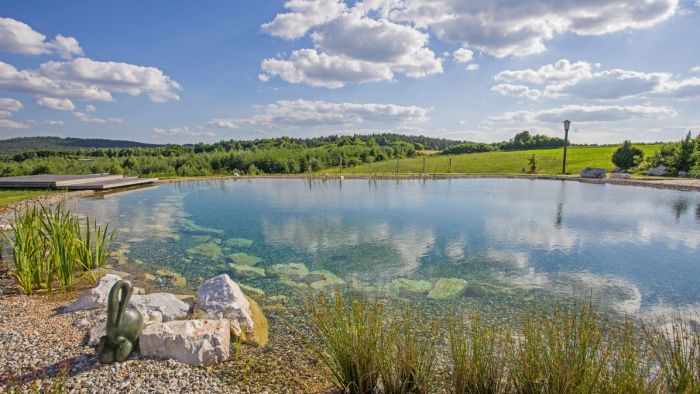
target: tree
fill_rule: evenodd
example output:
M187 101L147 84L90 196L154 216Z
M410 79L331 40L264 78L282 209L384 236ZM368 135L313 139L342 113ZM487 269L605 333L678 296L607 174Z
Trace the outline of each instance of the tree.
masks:
M692 138L691 132L689 131L685 139L680 142L678 149L672 161L672 167L677 171L681 171L688 172L691 168L693 164L693 155L695 147L695 143Z
M626 140L614 153L612 157L612 162L618 167L624 170L634 167L635 163L635 157L643 158L643 152L638 148L634 147L630 141Z

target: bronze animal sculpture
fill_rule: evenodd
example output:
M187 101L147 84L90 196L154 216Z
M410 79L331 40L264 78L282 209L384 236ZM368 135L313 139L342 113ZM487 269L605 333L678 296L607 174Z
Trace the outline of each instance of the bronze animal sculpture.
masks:
M143 318L140 312L134 308L127 305L134 289L130 281L124 280L118 280L111 289L109 294L107 310L106 335L100 339L97 349L99 356L99 361L104 364L110 364L114 362L122 362L126 360L136 345L143 328Z

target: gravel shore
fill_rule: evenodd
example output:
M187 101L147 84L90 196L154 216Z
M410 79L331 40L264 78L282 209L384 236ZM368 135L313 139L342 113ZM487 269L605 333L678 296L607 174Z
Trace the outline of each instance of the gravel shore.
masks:
M303 321L301 316L286 311L268 312L267 316L270 323L270 342L263 348L232 343L231 358L222 364L207 368L192 367L172 360L164 361L143 358L135 351L129 360L121 364L103 365L98 362L94 348L86 345L86 334L104 310L63 313L63 309L77 298L79 291L44 293L27 296L19 294L7 270L0 270L0 393L13 392L122 393L126 392L145 393L324 393L333 391L324 371L313 355L298 338Z

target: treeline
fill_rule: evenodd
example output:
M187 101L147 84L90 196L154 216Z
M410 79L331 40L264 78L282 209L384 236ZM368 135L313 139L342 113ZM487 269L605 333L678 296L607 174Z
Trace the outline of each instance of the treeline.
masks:
M420 150L439 148L449 141L424 137L401 136L395 133L365 136L334 136L311 139L276 138L247 141L224 141L213 144L200 144L187 146L173 145L150 148L99 148L57 152L53 151L24 152L0 161L0 176L29 175L51 173L59 174L64 173L84 174L109 172L130 175L163 176L198 176L232 174L236 173L253 175L262 174L295 174L316 171L330 167L355 165L399 158L414 157Z
M564 140L557 137L551 137L544 135L531 135L527 130L517 134L513 138L508 141L493 143L489 144L485 143L468 142L448 147L442 150L441 154L459 154L485 152L501 150L503 151L520 150L540 149L560 147L564 147Z
M23 152L36 151L65 151L92 148L123 148L146 147L155 147L159 145L121 140L99 139L71 138L49 137L23 137L0 140L0 155L5 156L9 156Z

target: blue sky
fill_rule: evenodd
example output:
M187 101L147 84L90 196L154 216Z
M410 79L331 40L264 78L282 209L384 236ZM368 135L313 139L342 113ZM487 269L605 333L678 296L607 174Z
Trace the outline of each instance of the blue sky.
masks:
M561 135L561 120L573 120L572 141L583 143L613 143L628 139L639 141L679 140L687 131L700 132L700 44L700 0L574 0L562 2L539 0L367 0L363 1L305 0L246 2L124 1L116 2L7 0L0 7L0 138L41 135L126 139L159 143L183 143L282 136L306 137L342 133L396 132L480 141L501 141L522 130L553 135Z

